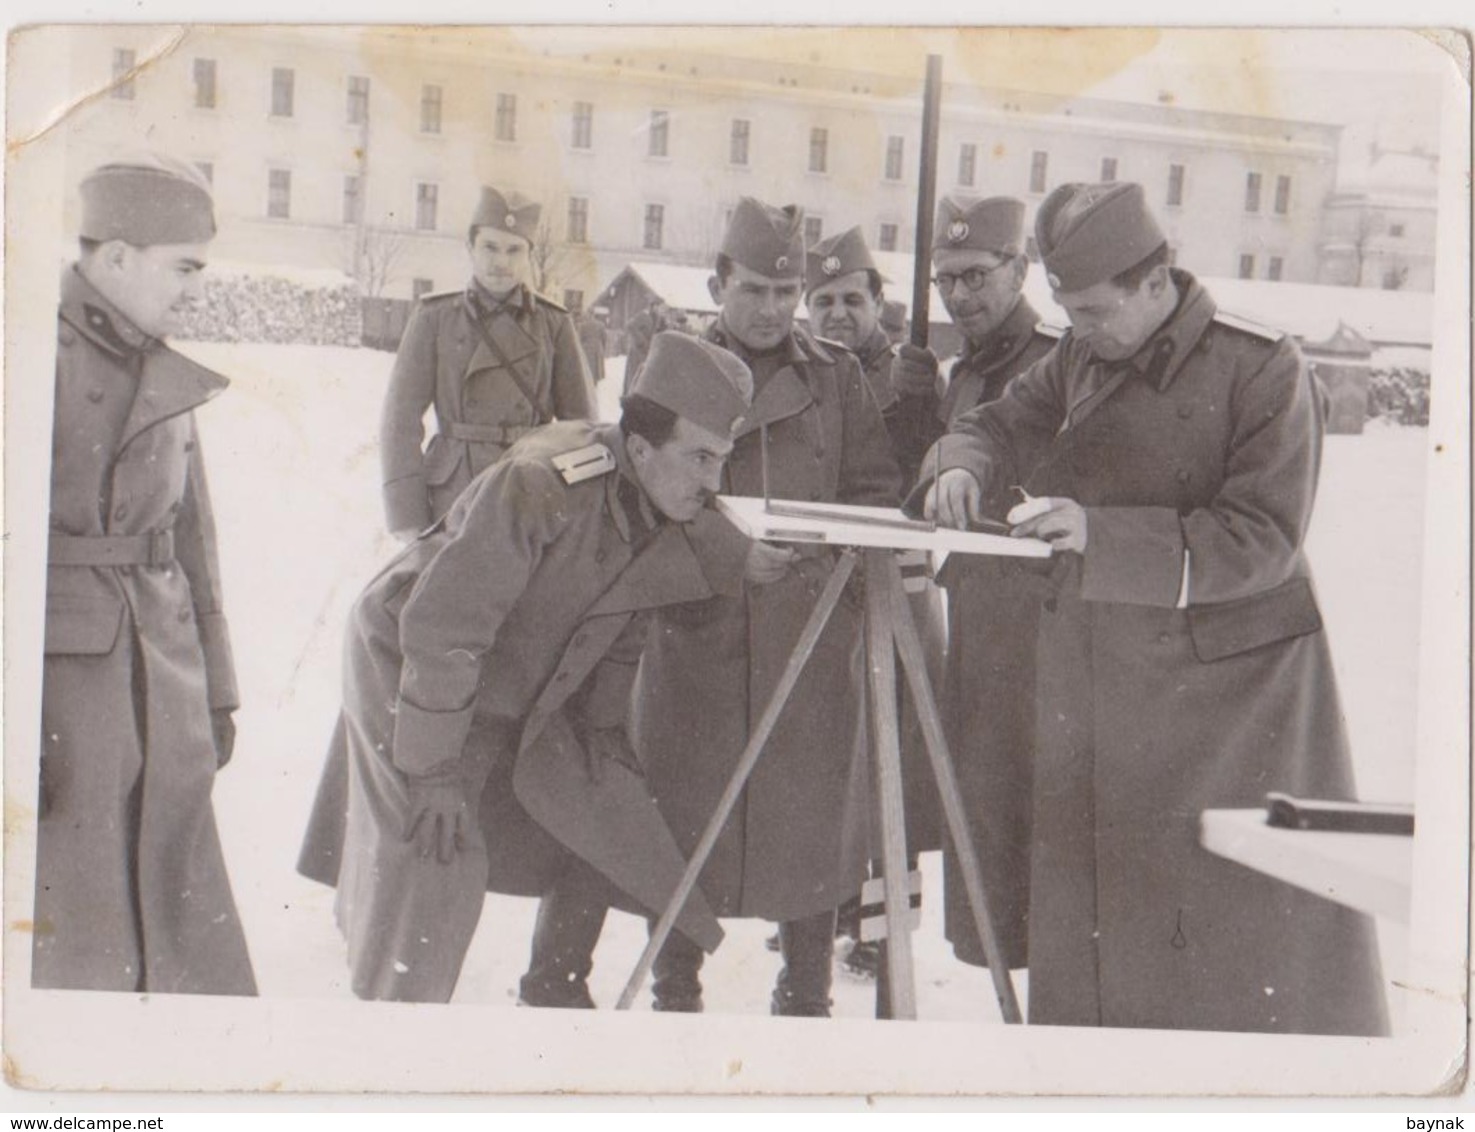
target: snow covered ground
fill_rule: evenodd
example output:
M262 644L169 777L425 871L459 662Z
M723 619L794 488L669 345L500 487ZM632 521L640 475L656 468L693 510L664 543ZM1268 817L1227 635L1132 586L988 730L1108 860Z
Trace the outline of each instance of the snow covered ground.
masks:
M243 698L235 760L217 781L216 802L225 848L264 997L348 998L344 948L332 922L332 892L296 875L293 866L339 701L339 663L344 617L357 592L395 549L382 527L375 429L392 355L348 348L185 343L181 349L233 378L233 387L199 414L220 533L225 589ZM1355 749L1361 795L1370 800L1412 800L1412 793L1425 431L1375 426L1361 437L1329 437L1310 547ZM915 942L919 1012L929 1020L999 1018L988 973L955 962L941 934L941 868L936 854L924 857L924 920ZM491 896L456 993L457 1002L511 1007L531 935L534 901ZM727 921L727 941L706 967L708 1010L765 1015L778 957L762 946L770 926L756 921ZM612 912L598 955L592 993L601 1005L612 1006L645 941L644 921ZM858 1018L872 1015L873 987L836 978L836 1013ZM604 415L615 416L624 359L611 359L599 394ZM1397 937L1384 940L1391 967L1403 945ZM1381 552L1369 554L1370 533Z

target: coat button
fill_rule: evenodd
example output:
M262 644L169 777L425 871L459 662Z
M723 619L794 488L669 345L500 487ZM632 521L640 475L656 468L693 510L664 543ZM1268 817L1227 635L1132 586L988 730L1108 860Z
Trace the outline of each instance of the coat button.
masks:
M1055 613L1058 605L1057 599L1053 597L1044 599L1043 606L1046 612Z
M1177 482L1181 484L1186 484L1191 480L1191 475L1189 471L1185 469L1180 469L1176 475Z
M191 619L192 613L190 608L187 606L180 609L177 616L180 623L187 623Z
M191 452L195 449L196 443L193 439L185 442L183 449L186 453Z
M88 401L95 404L100 403L104 398L104 393L102 389L94 386L87 391L86 396Z
M1188 404L1183 404L1178 406L1177 411L1177 415L1179 419L1186 420L1192 417L1193 413L1193 407Z
M1157 642L1162 645L1166 645L1171 643L1171 634L1165 631L1159 633L1157 637Z
M579 633L573 638L571 643L575 647L581 647L587 642L587 635L583 633Z
M126 503L121 503L113 510L113 517L115 521L122 521L126 519L129 513L129 509Z

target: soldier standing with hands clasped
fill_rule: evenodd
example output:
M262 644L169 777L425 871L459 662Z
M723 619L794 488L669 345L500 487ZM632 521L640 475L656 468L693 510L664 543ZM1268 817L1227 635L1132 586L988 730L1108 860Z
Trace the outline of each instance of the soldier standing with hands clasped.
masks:
M1269 790L1350 799L1353 775L1328 647L1303 547L1319 469L1323 421L1318 388L1290 338L1221 313L1194 277L1170 266L1167 241L1135 183L1062 185L1039 207L1035 234L1054 294L1072 325L1057 349L1010 384L1003 397L960 418L942 444L940 480L925 484L925 511L957 527L982 517L990 491L1020 483L1031 496L1008 515L1015 534L1051 540L1058 554L1040 615L1028 934L1030 1023L1370 1035L1387 1032L1373 925L1366 916L1212 855L1198 844L1198 814L1207 807L1258 807Z
M210 191L194 168L152 153L96 168L82 183L81 256L62 278L54 416L32 982L37 987L165 993L255 994L255 982L219 842L211 800L216 773L232 756L238 695L222 602L214 522L193 410L225 390L225 379L169 349L162 340L201 293L200 275L216 228Z
M464 290L424 296L413 313L396 356L380 424L384 503L389 530L406 540L445 514L466 485L530 429L553 420L589 419L596 399L573 321L562 307L528 288L529 255L542 207L518 194L484 186L469 225L467 243L473 278ZM422 453L423 414L433 404L439 429Z

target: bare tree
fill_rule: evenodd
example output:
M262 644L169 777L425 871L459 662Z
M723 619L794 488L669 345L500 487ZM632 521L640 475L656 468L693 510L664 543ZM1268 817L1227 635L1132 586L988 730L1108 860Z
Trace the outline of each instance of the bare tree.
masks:
M1352 244L1355 266L1354 286L1362 286L1366 262L1373 249L1372 244L1387 231L1388 224L1386 214L1363 207L1357 214L1352 235Z
M348 271L358 283L362 294L369 298L379 298L388 284L396 277L396 268L408 247L409 239L405 232L395 229L360 224L350 236Z
M544 215L533 235L529 252L530 268L530 282L532 289L542 294L556 296L562 289L569 264L569 248L555 239L549 218Z

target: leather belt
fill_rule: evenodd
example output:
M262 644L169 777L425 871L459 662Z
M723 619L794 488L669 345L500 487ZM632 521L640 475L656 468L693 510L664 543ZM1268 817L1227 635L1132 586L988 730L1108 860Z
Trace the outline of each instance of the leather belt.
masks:
M482 425L459 422L448 422L443 430L451 439L480 443L510 444L528 432L532 426L522 426Z
M53 533L49 537L48 566L100 567L113 566L163 566L175 561L174 534L172 528L135 535L116 535L82 536Z

